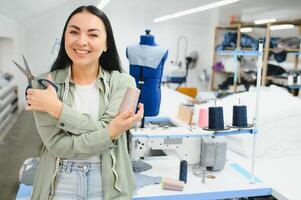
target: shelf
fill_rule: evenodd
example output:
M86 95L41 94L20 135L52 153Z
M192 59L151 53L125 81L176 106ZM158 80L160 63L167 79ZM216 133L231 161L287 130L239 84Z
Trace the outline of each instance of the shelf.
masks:
M243 47L241 48L239 49L241 50L255 50L252 48ZM232 51L237 49L235 48L226 47L224 50L232 50Z
M7 95L7 96L2 99L0 99L0 111L11 102L13 102L11 101L17 98L17 94L14 92Z
M289 52L294 52L299 53L300 51L300 49L286 48L288 49L284 49L284 51ZM268 49L271 51L272 51L275 49L273 48Z
M239 25L234 25L230 26L220 26L216 27L216 29L225 30L237 30L238 26Z
M273 25L290 24L292 24L296 26L301 26L301 19L297 19L293 20L285 20L272 22L269 24ZM267 27L267 23L263 24L255 24L252 22L238 22L236 23L241 25L241 27L246 27L261 28L265 28ZM234 26L234 25L235 24L231 25Z
M182 128L161 129L156 130L155 128L154 130L148 129L136 129L138 130L131 129L131 133L133 138L185 138L195 138L207 136L224 136L229 135L248 134L252 134L257 132L253 128L239 129L235 129L235 128L227 130L219 131L206 131L200 128L195 128L189 129L188 127L184 128L180 127Z
M222 131L218 131L213 134L215 136L226 136L231 135L246 134L252 134L256 133L256 130L252 128L246 128L244 129L233 129Z
M8 134L8 132L14 123L16 122L18 114L16 113L18 112L14 112L13 114L12 112L0 126L0 143L4 137Z
M5 87L0 89L0 99L6 98L5 97L6 95L12 91L17 89L17 86L12 84L9 84Z
M2 123L9 114L15 112L16 109L18 105L16 103L13 105L11 104L6 107L6 108L1 111L0 116L0 120L1 118L0 124L2 124Z
M216 51L217 55L222 55L237 56L243 55L244 56L260 56L263 54L261 53L257 50L218 50Z
M17 87L16 83L14 79L12 79L0 89L0 143L2 140L6 135L11 127L15 122L17 117L18 111L18 103L19 105L18 98L18 94Z
M300 49L288 48L289 49L284 49L284 51L286 51L288 53L295 53L300 54L301 50L300 52ZM221 51L239 51L234 49L236 48L228 48L230 47L226 48L222 50L216 50L216 52ZM253 48L241 48L240 51L256 51L258 50L254 50ZM275 49L273 48L269 48L269 51L273 51ZM265 48L263 48L263 51L265 51Z
M288 85L287 83L287 79L285 78L280 78L268 76L267 79L268 80L272 82L274 84L280 85L285 87L291 90L298 89L300 89L301 87L301 85L296 84Z

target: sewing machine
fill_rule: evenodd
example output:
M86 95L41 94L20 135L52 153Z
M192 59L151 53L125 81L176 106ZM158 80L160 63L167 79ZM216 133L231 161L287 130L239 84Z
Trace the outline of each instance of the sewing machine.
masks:
M212 132L203 130L199 128L185 125L176 119L165 117L145 118L145 128L142 129L138 128L130 129L129 146L130 157L132 161L137 161L141 159L146 159L152 157L176 156L181 160L187 160L188 164L195 164L201 162L207 167L213 170L222 170L224 166L226 158L226 143L222 139L212 138Z
M148 157L157 156L165 156L176 155L182 160L187 160L189 164L194 164L200 161L201 139L201 135L208 134L200 129L194 128L183 124L175 119L165 117L161 118L155 117L157 118L145 118L145 128L141 129L139 128L135 128L130 130L130 136L129 145L130 157L132 161L136 161L140 159L144 159Z

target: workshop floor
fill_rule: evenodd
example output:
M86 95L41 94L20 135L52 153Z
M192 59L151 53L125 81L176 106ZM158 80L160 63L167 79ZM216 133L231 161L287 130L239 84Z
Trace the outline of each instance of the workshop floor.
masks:
M33 114L30 112L22 111L18 116L16 122L8 132L6 136L0 143L0 200L15 200L16 194L18 190L19 170L21 167L24 160L30 157L35 157L39 156L40 149L42 143L38 135L34 121Z

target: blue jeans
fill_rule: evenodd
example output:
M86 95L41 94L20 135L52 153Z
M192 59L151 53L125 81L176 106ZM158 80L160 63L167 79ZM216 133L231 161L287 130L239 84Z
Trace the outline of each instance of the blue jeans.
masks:
M70 161L63 161L62 165L58 174L58 181L54 195L54 200L102 200L102 191L101 170L101 163L94 163L75 161L76 162Z

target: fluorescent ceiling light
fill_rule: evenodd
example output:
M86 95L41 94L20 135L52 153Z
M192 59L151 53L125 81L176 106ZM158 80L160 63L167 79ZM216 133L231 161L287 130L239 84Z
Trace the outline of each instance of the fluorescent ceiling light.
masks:
M274 30L289 29L294 28L294 25L292 24L283 24L281 25L276 25L270 26L270 30Z
M240 1L238 0L223 0L221 1L220 1L208 4L198 7L182 11L172 14L163 16L158 18L155 18L153 22L156 23L179 17L194 13L203 11L218 7L229 4L234 3Z
M255 20L254 23L257 24L263 24L275 22L277 20L275 18L271 18L269 19L263 19Z
M240 28L240 32L244 33L248 32L252 32L254 30L250 27L243 27L245 28Z
M110 1L111 0L101 0L100 4L97 6L98 8L102 10Z

